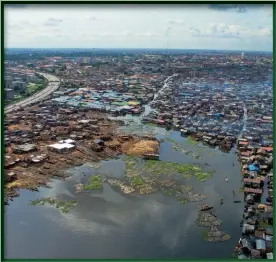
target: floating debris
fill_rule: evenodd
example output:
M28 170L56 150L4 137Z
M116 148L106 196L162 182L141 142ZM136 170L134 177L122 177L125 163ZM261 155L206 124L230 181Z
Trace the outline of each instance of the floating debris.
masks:
M212 213L213 209L209 209L211 210L203 211L199 211L199 213L196 222L197 225L205 227L218 226L222 224L222 221L216 218L216 216Z
M123 193L127 194L131 193L135 191L135 188L129 185L127 185L123 182L118 180L112 179L107 179L106 182L112 186L119 187Z
M85 164L94 169L97 169L101 167L101 164L96 162L92 162Z
M213 242L214 243L218 242L222 242L230 240L231 236L225 233L226 232L219 231L217 227L213 226L212 226L210 230L207 234L204 239L209 242Z
M208 197L202 194L192 193L193 192L188 192L188 200L192 202L199 202L207 198Z
M182 191L180 192L184 194L190 192L192 190L192 186L188 185L180 185L179 190Z
M79 193L83 191L84 189L84 184L80 183L75 185L76 189L76 193Z
M76 200L71 200L67 201L61 200L56 197L46 197L48 198L43 198L31 201L29 204L29 206L34 206L39 205L43 206L47 204L51 206L54 206L60 210L61 212L66 213L70 212L73 208L77 207L78 203Z
M126 194L131 194L129 193L135 192L135 188L132 187L128 185L125 185L121 184L120 187L122 192Z
M208 205L204 203L202 204L200 204L200 211L212 211L213 212L214 211L214 207Z
M140 189L140 194L143 195L149 194L153 193L157 191L155 188L148 184L146 184L142 185L139 189Z

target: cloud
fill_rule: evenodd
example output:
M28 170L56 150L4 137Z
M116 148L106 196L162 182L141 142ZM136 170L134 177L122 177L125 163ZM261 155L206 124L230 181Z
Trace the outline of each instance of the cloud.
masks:
M202 30L198 28L194 27L190 27L189 29L191 36L196 37L222 38L230 38L243 39L263 36L264 37L268 37L272 36L272 29L266 27L260 26L257 28L248 28L233 24L228 25L224 23L210 23L206 29Z
M45 26L55 26L59 25L62 21L62 20L54 18L48 18L44 23Z
M212 9L219 11L224 11L235 10L237 12L244 13L248 11L248 9L246 5L232 4L211 4L210 3L209 8Z
M160 34L156 32L148 31L149 32L144 32L135 34L135 36L142 37L153 37L151 38L156 37L160 36Z
M88 20L96 21L94 20L98 19L94 16L91 16L91 18L90 16Z
M210 23L207 29L203 31L202 31L199 29L194 27L190 27L189 29L192 36L195 37L203 37L222 38L241 38L241 32L242 30L239 25L227 25L223 23L218 24L212 23Z
M181 20L169 20L168 23L172 25L182 25L185 23Z
M165 28L164 33L165 36L170 36L170 35L172 31L172 27L168 26L170 27Z

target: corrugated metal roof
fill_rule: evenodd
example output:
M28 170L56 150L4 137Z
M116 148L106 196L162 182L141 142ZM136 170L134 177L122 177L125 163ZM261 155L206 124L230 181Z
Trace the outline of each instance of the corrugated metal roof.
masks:
M265 241L261 239L257 239L256 242L256 249L260 250L259 249L265 250L266 249L266 245Z
M246 187L245 189L244 187L244 192L249 193L251 193L262 194L262 190L261 189L257 189L251 188Z

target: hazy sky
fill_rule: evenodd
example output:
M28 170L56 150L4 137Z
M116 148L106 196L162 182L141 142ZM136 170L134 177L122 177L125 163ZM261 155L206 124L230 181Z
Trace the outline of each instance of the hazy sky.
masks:
M5 5L5 47L15 47L82 48L169 48L241 50L255 50L272 51L272 5L255 5L245 6L215 4L194 6L184 5L146 5L142 6L136 5L115 6L107 5L66 5L60 6L54 5L50 6L34 5Z

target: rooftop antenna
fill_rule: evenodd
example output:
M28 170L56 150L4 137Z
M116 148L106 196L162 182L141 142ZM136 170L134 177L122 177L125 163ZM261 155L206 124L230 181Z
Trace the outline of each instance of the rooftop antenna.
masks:
M170 48L169 39L167 39L167 54L168 64L168 68L170 68Z

